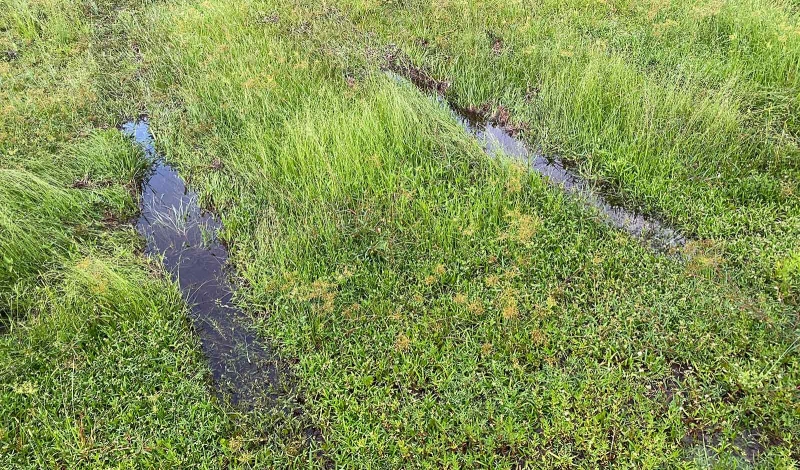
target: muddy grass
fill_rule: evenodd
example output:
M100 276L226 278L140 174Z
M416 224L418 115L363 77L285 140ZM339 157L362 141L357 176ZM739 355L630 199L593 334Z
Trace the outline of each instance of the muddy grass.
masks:
M688 262L650 251L653 228L631 229L638 214L616 209L641 206L698 235L673 202L705 203L705 179L679 185L684 167L702 173L683 149L700 149L724 167L714 185L735 184L736 152L752 157L737 127L714 126L727 110L658 84L641 92L642 79L620 58L601 46L582 43L574 26L613 21L613 37L641 36L637 16L648 30L653 20L646 12L540 4L534 17L510 4L459 2L415 8L395 3L339 2L322 8L317 4L184 0L123 7L116 28L136 41L122 41L132 79L108 80L132 85L130 102L152 111L152 121L127 124L154 165L144 182L137 232L122 224L137 208L129 190L142 156L116 129L90 137L67 126L62 134L91 142L92 152L66 156L83 168L61 173L52 194L81 197L98 210L75 220L46 207L39 212L18 195L1 193L0 215L29 216L34 227L92 225L100 235L68 244L47 230L30 244L0 237L20 254L50 238L72 250L54 263L48 252L23 266L43 292L17 282L7 290L21 314L10 335L0 337L0 460L34 467L108 465L278 468L335 465L348 468L603 467L613 463L640 468L758 465L783 469L797 458L797 325L795 312L772 297L735 284L748 265L738 265L712 240ZM69 115L81 123L98 121L68 99L107 71L79 73L98 56L72 27L83 17L72 3L29 2L48 13L28 15L22 0L11 5L18 17L53 23L25 31L26 22L5 21L16 38L0 48L21 50L13 63L0 60L0 73L14 85L0 91L15 107L0 115L0 131L12 137L11 166L52 170L38 151L61 139L28 140L32 131ZM34 63L51 51L74 56L80 67L49 82ZM368 55L390 42L427 49L413 61ZM725 199L700 217L754 215ZM511 8L452 28L439 7L451 17L475 18L473 8ZM375 60L429 93L388 81ZM151 122L173 167L160 161L147 128ZM542 155L532 134L543 138L565 161ZM516 35L503 24L529 21L537 24ZM40 33L52 37L39 51L28 48ZM630 191L629 177L651 183ZM143 234L150 257L138 257ZM557 23L564 11L584 16ZM596 46L595 63L579 60ZM70 82L54 103L47 96ZM580 151L605 151L582 161ZM740 105L741 89L725 96ZM236 282L229 281L228 265L236 265ZM793 267L784 263L779 271L792 277ZM475 105L458 108L441 98Z
M145 252L149 257L158 259L178 287L187 306L194 333L199 339L202 353L210 371L214 391L219 399L246 413L244 420L250 422L251 432L258 432L264 415L271 415L280 422L281 416L300 423L300 429L288 434L298 440L298 451L322 444L322 433L303 416L304 398L297 393L289 364L280 358L267 342L252 330L252 317L243 312L234 302L234 287L230 280L233 270L228 264L228 249L218 236L223 227L218 216L200 206L198 194L188 187L175 168L169 165L158 151L146 115L120 125L120 130L142 149L151 166L140 186L139 215L134 224L138 233L146 240ZM216 158L208 168L213 171L220 171L224 165ZM269 424L262 432L276 435L274 424ZM324 462L324 457L320 454L317 459Z

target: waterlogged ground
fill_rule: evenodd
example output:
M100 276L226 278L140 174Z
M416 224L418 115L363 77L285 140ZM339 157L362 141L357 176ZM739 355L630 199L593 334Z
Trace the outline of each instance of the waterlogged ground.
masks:
M279 364L271 351L247 326L247 321L243 314L233 303L233 294L226 271L227 251L216 237L221 225L215 215L199 208L197 194L187 189L184 182L174 169L164 162L158 153L146 118L122 124L122 132L141 147L152 166L144 178L141 190L140 212L136 225L137 232L147 241L146 253L153 257L160 257L180 289L189 308L195 332L200 340L202 351L220 395L228 399L235 405L254 406L278 393L281 387Z
M463 468L790 468L800 460L800 326L800 218L798 130L800 23L795 6L775 0L487 3L463 0L432 4L344 0L331 3L248 1L81 2L17 0L0 5L0 315L0 467L46 467ZM275 387L277 363L292 385ZM150 118L121 127L143 111Z
M430 92L443 106L451 110L455 119L481 144L487 154L501 159L508 158L527 166L550 182L574 196L589 207L595 210L604 222L641 240L654 249L664 252L676 252L674 249L685 245L686 239L674 229L667 226L653 217L627 209L623 206L611 203L604 197L602 189L596 188L577 174L566 167L565 162L556 156L543 155L539 150L532 148L516 135L520 129L509 123L507 117L499 118L500 114L486 116L487 109L464 109L449 103L437 94L445 92L444 84L427 75L423 70L413 68L413 64L398 68L395 63L390 78L402 85L409 82L406 76L424 92Z

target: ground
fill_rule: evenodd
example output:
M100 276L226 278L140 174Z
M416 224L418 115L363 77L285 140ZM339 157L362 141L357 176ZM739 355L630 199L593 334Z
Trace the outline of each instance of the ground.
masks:
M800 65L800 20L796 4L779 0L525 1L277 1L0 0L0 395L0 463L4 468L95 467L597 468L792 468L800 458ZM116 126L144 112L148 115L158 148L223 222L238 304L252 318L253 328L288 364L302 410L276 405L242 410L219 399L179 290L133 229L139 188L150 164ZM532 147L560 158L613 202L656 218L686 235L687 245L662 252L604 223L599 213L515 160L488 156L454 118L446 103L495 116ZM426 91L388 72L399 55L437 85Z

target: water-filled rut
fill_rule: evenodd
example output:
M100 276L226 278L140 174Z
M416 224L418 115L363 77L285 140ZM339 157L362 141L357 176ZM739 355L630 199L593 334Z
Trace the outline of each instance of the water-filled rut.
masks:
M217 235L222 226L218 216L200 208L197 194L189 189L174 168L167 164L157 152L147 119L143 118L123 124L120 129L141 147L153 166L141 185L140 215L136 223L136 229L146 240L146 254L161 258L165 267L179 286L183 297L189 307L192 323L201 343L202 350L208 362L218 392L239 406L250 406L274 396L281 381L279 362L270 349L248 328L246 315L232 303L233 290L228 280L226 265L228 254L226 247L218 240Z
M504 155L522 161L534 171L547 178L552 183L562 188L566 192L575 196L585 204L594 209L605 223L640 239L657 250L666 250L684 245L686 240L683 235L654 218L630 210L610 202L587 181L566 167L560 159L546 156L540 152L532 150L519 138L513 135L509 131L487 119L456 107L449 107L460 124L481 143L487 154L494 156Z
M655 218L613 203L591 183L567 167L559 157L550 156L530 147L510 129L494 121L481 113L462 108L446 99L446 93L450 83L435 79L424 70L414 65L401 53L394 51L387 56L388 68L385 72L391 80L401 84L410 83L436 100L442 106L449 110L455 120L482 145L486 153L495 157L505 156L521 162L592 209L604 223L642 240L645 244L658 251L666 251L683 246L687 240L681 233Z

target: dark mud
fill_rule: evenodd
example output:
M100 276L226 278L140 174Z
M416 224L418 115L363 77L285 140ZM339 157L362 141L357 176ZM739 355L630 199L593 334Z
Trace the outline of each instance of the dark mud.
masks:
M493 32L489 31L487 35L491 45L491 49L494 54L499 55L503 53L504 47L504 42L501 36L498 35Z
M194 328L200 339L203 353L207 359L218 392L236 406L248 408L264 403L269 403L284 392L287 384L283 377L281 364L267 345L261 342L248 327L248 317L232 303L233 291L226 271L227 249L216 237L222 226L217 216L199 207L197 194L188 189L176 170L164 162L156 150L147 119L143 119L125 123L121 128L122 132L133 139L143 150L153 166L141 187L140 216L136 223L136 229L146 240L146 251L148 255L161 258L164 265L178 284L185 300L189 306Z
M450 86L449 82L436 79L424 70L414 65L401 53L394 50L386 54L387 72L394 81L410 81L423 91L435 93L437 100L451 111L455 119L480 142L487 153L493 156L503 155L521 161L553 183L594 209L607 224L638 238L655 250L666 252L683 246L687 240L683 235L653 217L627 209L620 205L612 203L600 190L566 166L564 161L556 157L548 156L528 147L518 135L529 127L524 123L512 121L509 110L499 105L493 113L487 105L476 108L463 108L447 100L445 95Z
M396 78L404 78L409 80L416 86L426 91L431 91L443 96L448 90L450 86L450 82L436 79L423 69L416 66L400 51L395 48L390 48L384 58L388 70L396 74Z
M709 467L723 463L734 466L734 468L749 468L757 462L759 456L766 451L766 447L760 442L765 437L756 431L746 430L738 435L721 456L719 451L723 440L722 436L716 433L709 433L697 431L682 438L681 443L686 451L688 460L693 460Z

